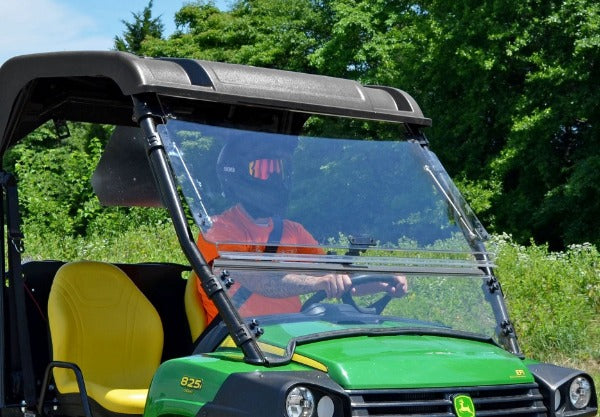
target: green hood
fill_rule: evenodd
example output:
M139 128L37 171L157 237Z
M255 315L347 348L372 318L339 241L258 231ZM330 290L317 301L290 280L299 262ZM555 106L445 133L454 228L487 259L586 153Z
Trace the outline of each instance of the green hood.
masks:
M382 336L372 337L366 336L343 338L306 344L297 347L296 353L319 362L327 367L330 375L334 380L346 389L397 388L462 386L473 386L524 383L533 382L532 376L519 358L492 344L456 338L433 336L401 335L403 336Z

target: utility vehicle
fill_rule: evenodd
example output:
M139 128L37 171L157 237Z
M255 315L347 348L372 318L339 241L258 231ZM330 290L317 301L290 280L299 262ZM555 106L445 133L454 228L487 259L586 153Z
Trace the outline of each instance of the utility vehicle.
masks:
M594 416L598 410L594 381L584 372L535 361L522 355L485 242L487 235L430 148L424 132L431 123L410 95L394 87L364 86L349 80L262 68L178 58L144 58L125 53L95 51L36 54L11 58L0 69L0 154L52 119L63 134L65 122L101 123L116 126L91 180L97 197L104 205L165 207L189 265L170 264L148 259L139 264L117 264L88 259L21 262L25 236L21 233L17 181L11 173L2 171L3 247L0 330L0 412L2 416L84 416L207 417L262 416L280 417L505 416ZM336 289L307 285L329 275L346 282L341 298L334 295ZM202 303L201 289L218 313L212 321ZM224 221L233 210L244 216L245 225ZM283 291L294 281L307 284L297 295ZM275 307L282 299L290 302L285 308Z

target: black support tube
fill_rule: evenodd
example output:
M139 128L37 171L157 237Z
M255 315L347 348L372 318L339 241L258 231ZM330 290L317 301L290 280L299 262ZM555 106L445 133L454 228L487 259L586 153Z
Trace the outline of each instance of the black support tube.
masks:
M162 201L169 212L172 220L181 246L185 255L198 276L207 295L212 299L237 346L241 347L247 362L257 364L268 364L256 342L254 335L245 323L227 296L219 278L214 275L197 247L191 231L167 160L167 156L155 126L154 117L146 101L137 97L133 97L135 112L134 116L144 132L149 163L161 194Z
M21 255L24 250L23 241L23 235L21 231L17 184L14 176L5 172L0 172L0 179L1 191L6 198L6 231L8 235L8 246L7 250L8 262L8 276L2 278L8 278L10 285L8 286L10 303L9 302L10 315L13 319L11 323L11 338L13 342L18 342L10 350L14 362L12 372L20 372L22 377L22 392L25 407L32 408L36 406L36 386L33 366L25 296L25 284L22 269ZM0 198L0 203L4 205L4 200Z

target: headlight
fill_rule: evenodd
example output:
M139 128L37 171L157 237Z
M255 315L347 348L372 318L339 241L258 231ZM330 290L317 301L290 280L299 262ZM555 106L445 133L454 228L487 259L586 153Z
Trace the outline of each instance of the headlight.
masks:
M286 409L288 417L311 417L315 408L314 401L314 397L312 393L308 388L301 386L297 386L290 390L286 399Z
M575 378L570 385L569 392L569 398L571 403L575 408L580 409L585 408L589 404L591 397L591 385L589 381L584 377L580 376Z

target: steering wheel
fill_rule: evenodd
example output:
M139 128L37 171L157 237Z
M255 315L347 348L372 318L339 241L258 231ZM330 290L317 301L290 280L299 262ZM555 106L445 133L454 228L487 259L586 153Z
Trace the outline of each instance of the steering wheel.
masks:
M351 305L360 312L367 314L380 314L391 300L392 296L387 293L367 307L361 307L357 305L352 296L351 289L365 284L374 283L386 283L390 285L397 285L398 283L396 276L388 274L361 274L361 275L350 276L352 283L351 288L343 293L341 299L343 303ZM301 311L305 311L312 305L320 302L327 298L327 294L324 290L320 290L307 299L302 305Z

